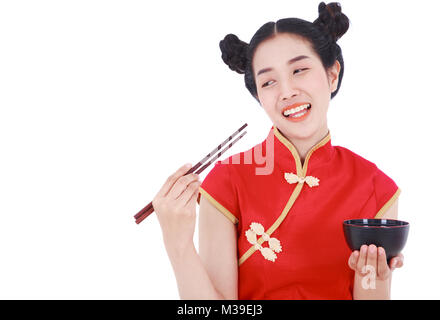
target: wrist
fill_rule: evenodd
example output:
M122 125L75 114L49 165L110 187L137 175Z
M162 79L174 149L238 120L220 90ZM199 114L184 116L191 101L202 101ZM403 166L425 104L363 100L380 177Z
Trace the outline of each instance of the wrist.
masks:
M390 279L385 279L369 278L356 272L354 281L353 296L353 300L390 300Z

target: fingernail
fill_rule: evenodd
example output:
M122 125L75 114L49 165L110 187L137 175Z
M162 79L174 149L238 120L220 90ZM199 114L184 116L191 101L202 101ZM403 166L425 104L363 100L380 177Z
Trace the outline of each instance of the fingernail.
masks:
M369 247L369 251L370 253L374 253L376 251L376 247L374 245L370 245Z
M379 249L379 255L383 256L382 255L384 254L384 250L381 246Z
M184 166L187 168L191 168L192 166L192 164L190 163L186 163Z

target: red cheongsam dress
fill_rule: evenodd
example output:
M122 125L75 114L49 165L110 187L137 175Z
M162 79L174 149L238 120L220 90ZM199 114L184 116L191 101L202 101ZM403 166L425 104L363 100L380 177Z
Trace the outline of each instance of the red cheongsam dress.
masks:
M351 251L345 241L342 226L344 220L362 218L380 218L397 199L401 189L373 163L343 147L331 145L330 132L308 152L303 165L296 149L276 127L272 126L267 138L261 143L246 151L217 162L201 184L199 197L204 196L237 227L238 299L353 299L354 271L349 268L348 261Z

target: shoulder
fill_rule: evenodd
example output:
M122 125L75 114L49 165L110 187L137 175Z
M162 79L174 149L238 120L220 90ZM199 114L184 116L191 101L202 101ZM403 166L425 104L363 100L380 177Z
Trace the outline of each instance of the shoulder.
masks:
M236 181L240 181L239 177L246 177L250 171L248 166L252 165L253 161L249 161L249 155L253 155L252 154L254 147L248 150L235 153L223 159L218 160L214 161L214 165L208 172L201 186L210 188L210 185L217 188L221 185L226 185L231 187L236 185Z
M335 152L336 155L343 164L352 166L354 170L360 170L366 173L368 172L374 174L378 169L375 163L360 155L352 151L345 147L339 146L334 146Z
M366 158L361 156L346 148L338 146L337 149L341 157L345 159L345 161L350 161L355 169L356 173L363 179L368 179L372 183L377 198L389 198L391 195L397 198L400 193L400 189L394 180L384 172L374 163Z
M345 168L345 170L350 172L350 174L354 175L363 181L367 180L371 182L376 190L386 189L397 190L397 186L394 180L380 169L376 164L362 156L344 147L336 146L335 148L337 155L339 158L339 164Z
M340 157L345 161L350 162L356 167L364 171L373 173L377 177L387 178L387 176L375 163L356 153L344 147L336 146L335 148Z
M261 165L254 155L262 153L260 149L264 147L264 141L246 150L239 152L233 154L221 160L215 161L215 166L210 171L217 171L228 172L228 174L232 176L241 175L245 175L252 170L257 166Z
M356 181L364 185L368 185L371 190L372 199L375 201L374 212L374 217L377 218L382 217L386 212L386 217L397 217L397 199L401 192L401 190L393 179L383 172L375 163L344 147L336 146L335 148L339 163L345 163L345 167L351 168L351 173L350 181Z

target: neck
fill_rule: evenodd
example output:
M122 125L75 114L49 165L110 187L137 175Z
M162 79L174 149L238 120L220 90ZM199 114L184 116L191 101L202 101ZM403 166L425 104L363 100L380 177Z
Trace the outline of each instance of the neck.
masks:
M328 127L326 126L320 130L316 132L313 136L305 138L292 137L283 133L282 133L293 145L296 149L299 155L301 160L301 164L304 165L305 159L309 151L320 141L325 137L326 137L329 131Z

